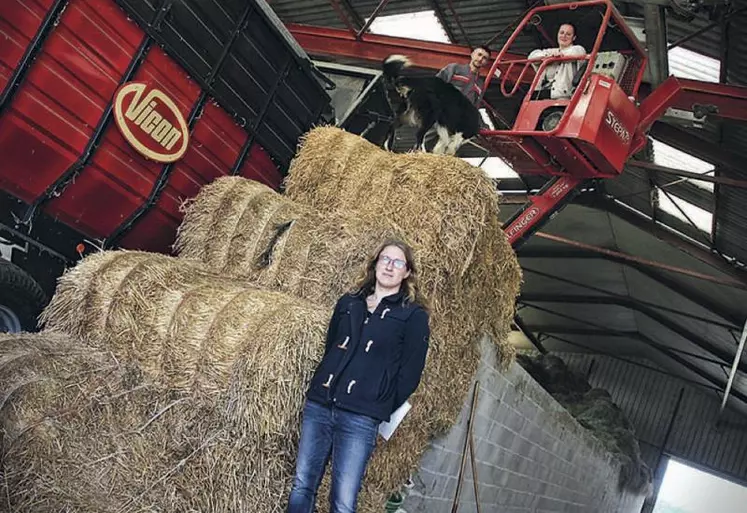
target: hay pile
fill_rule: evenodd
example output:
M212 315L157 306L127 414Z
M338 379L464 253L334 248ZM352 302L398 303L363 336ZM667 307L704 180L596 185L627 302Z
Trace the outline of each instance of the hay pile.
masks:
M126 251L94 254L64 275L42 319L50 336L64 332L92 349L80 365L111 368L112 383L102 384L98 373L64 373L64 366L44 370L56 384L38 396L15 395L1 413L4 430L20 442L6 452L6 461L14 459L12 503L17 511L35 511L31 497L34 487L41 489L41 500L53 510L108 511L282 511L293 474L301 411L308 380L323 351L323 339L333 303L352 283L369 253L385 238L394 234L414 245L422 286L431 303L431 346L421 386L411 400L414 407L392 440L380 443L369 466L359 504L361 513L375 513L416 468L430 440L449 429L458 415L480 359L478 340L484 332L492 337L504 365L514 356L506 341L521 278L518 263L498 224L498 194L482 171L454 158L421 154L397 155L383 152L360 138L334 129L316 129L307 137L289 178L290 199L242 178L223 178L210 185L189 205L176 244L180 258ZM48 425L31 417L56 410L77 412L47 431L39 445L25 437L22 425ZM22 419L8 415L9 408L31 412ZM328 511L325 490L318 501L319 511Z
M6 460L21 467L12 489L26 494L31 483L49 483L49 502L59 501L78 511L116 511L129 500L134 511L150 505L161 511L251 511L279 512L287 496L294 469L301 410L308 381L321 356L329 312L296 298L214 278L189 262L155 254L122 251L93 254L61 278L56 296L43 315L47 337L63 331L83 340L98 355L108 355L105 376L114 364L133 369L120 387L118 373L112 374L112 387L102 388L99 381L75 391L76 400L94 407L66 417L41 446L34 445L34 433L23 439L21 455L6 450ZM77 370L35 398L13 396L22 409L35 403L41 413L67 408L68 392L77 387ZM6 409L1 415L5 433L18 433L34 419L10 419ZM36 511L25 498L20 496L13 511ZM101 411L100 404L120 395L124 400L112 401L110 409ZM97 361L80 360L90 368L102 365ZM15 388L4 384L4 392ZM85 482L96 483L86 490Z
M383 151L361 138L334 128L319 128L310 132L292 165L285 199L260 185L238 178L223 178L206 187L187 208L176 246L181 256L196 258L223 272L331 306L342 291L352 284L367 255L387 235L396 234L414 246L422 287L431 304L431 347L421 386L412 399L415 406L397 436L377 448L361 497L361 511L375 511L415 468L430 439L447 431L456 419L480 359L478 341L483 332L490 335L499 353L498 360L507 365L513 358L513 349L506 342L521 279L520 267L498 223L499 195L483 171L455 158L425 154L397 155ZM274 238L271 263L263 269L260 258ZM221 233L223 242L216 245L210 234ZM274 237L282 226L289 226L280 236Z
M184 206L185 215L174 246L180 256L201 261L216 273L248 280L260 286L282 291L332 308L339 297L350 288L372 250L384 239L401 234L390 224L372 228L349 216L327 216L287 199L263 184L239 177L223 177L204 187L195 198Z
M289 198L330 216L350 215L362 220L367 227L378 227L393 223L414 247L420 264L421 285L433 308L435 320L455 320L458 324L443 333L476 341L482 331L490 334L498 344L506 339L513 313L513 305L521 280L519 264L498 222L498 204L500 199L493 184L483 171L457 158L423 153L391 154L359 137L333 127L315 128L307 134L286 181L286 191ZM506 359L511 360L513 350L505 345Z
M213 512L254 511L278 512L286 497L293 468L298 419L297 412L286 419L274 418L275 423L256 421L273 419L274 399L262 393L262 384L277 385L267 378L268 371L249 348L243 351L232 371L228 388L217 394L203 394L181 391L150 379L138 363L118 358L112 353L72 342L62 335L46 332L36 335L0 336L0 385L4 393L0 421L3 435L2 452L6 507L13 512L69 511L90 513L148 511L209 511ZM281 409L290 412L285 404Z
M643 461L634 428L620 408L615 404L607 391L591 387L584 377L569 369L562 359L554 355L546 354L518 354L517 362L546 390L583 426L589 430L614 455L621 461L622 467L619 483L621 487L640 494L647 494L651 486L652 474L647 464Z

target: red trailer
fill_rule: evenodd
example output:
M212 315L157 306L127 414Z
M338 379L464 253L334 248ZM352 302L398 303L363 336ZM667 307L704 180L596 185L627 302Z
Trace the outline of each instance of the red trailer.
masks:
M168 253L181 218L179 205L217 177L235 173L279 189L299 138L329 110L330 100L309 60L263 0L202 1L198 0L2 0L0 8L0 255L0 332L34 328L35 318L63 269L89 251L118 247Z

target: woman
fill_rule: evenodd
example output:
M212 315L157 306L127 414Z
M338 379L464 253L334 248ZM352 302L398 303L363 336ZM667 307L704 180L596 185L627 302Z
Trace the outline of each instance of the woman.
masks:
M539 86L535 93L535 99L567 99L571 97L573 88L572 83L575 73L580 67L582 60L564 61L551 63L546 66ZM563 23L559 28L557 36L558 47L554 48L533 50L528 56L529 60L539 60L551 57L569 57L573 56L580 57L585 56L586 52L583 46L573 44L576 39L576 30L574 25L570 23Z
M369 260L353 291L342 296L335 307L328 330L324 355L311 381L304 410L295 476L288 504L288 513L312 513L317 491L327 463L331 456L332 485L330 497L331 513L352 513L356 511L357 498L367 463L375 446L379 423L386 420L417 389L426 359L429 335L429 317L418 288L417 275L411 248L399 240L388 240L382 244Z

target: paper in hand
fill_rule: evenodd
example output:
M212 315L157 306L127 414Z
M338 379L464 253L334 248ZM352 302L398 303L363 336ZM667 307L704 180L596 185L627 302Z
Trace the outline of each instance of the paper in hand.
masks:
M412 407L408 401L405 401L396 411L392 413L388 422L382 422L379 426L378 432L385 440L389 440L398 426Z

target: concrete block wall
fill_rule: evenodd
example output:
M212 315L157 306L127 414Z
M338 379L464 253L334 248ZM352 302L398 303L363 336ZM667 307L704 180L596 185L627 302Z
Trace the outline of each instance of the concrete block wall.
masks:
M579 424L516 363L503 373L497 369L494 353L487 342L483 340L483 355L477 378L480 384L479 399L473 427L480 509L482 513L639 513L645 497L618 490L619 465L583 427ZM421 461L420 471L412 478L415 484L402 507L409 513L450 513L455 493L472 396L470 389L458 422L446 436L433 442ZM460 500L459 513L476 513L474 490L470 462L467 458Z

